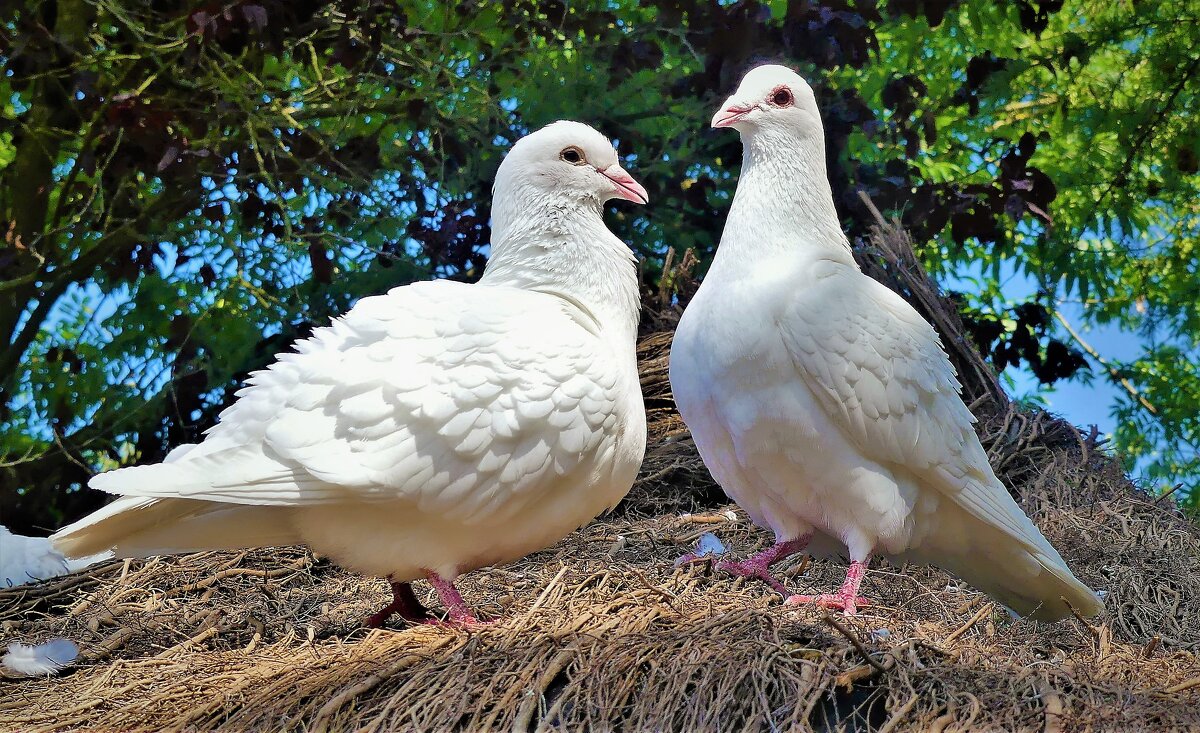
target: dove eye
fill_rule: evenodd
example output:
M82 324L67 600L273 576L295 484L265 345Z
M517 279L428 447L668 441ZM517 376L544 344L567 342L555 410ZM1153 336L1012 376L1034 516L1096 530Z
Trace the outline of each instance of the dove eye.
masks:
M794 98L791 91L786 87L782 86L775 89L771 94L769 98L770 103L777 107L786 107L791 106L794 102Z
M582 165L586 163L586 159L582 151L578 148L574 146L570 146L560 151L560 158L565 161L573 165Z

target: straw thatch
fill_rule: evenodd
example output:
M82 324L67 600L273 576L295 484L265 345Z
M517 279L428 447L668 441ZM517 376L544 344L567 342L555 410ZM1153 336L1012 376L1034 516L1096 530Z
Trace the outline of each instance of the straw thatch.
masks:
M1096 439L1045 413L1021 413L990 388L959 339L946 338L981 420L980 433L995 465L1030 514L1085 582L1109 592L1104 617L1048 624L1012 620L984 596L935 569L876 567L863 588L874 604L854 619L788 606L761 584L671 565L705 531L715 532L739 555L764 547L771 539L726 502L704 469L671 402L665 373L674 293L687 291L686 266L673 286L653 297L640 352L652 443L639 482L619 509L545 551L509 566L470 573L460 584L465 598L494 624L468 629L436 625L363 630L361 620L387 600L384 582L347 573L299 548L194 555L110 564L34 586L0 591L0 644L67 636L83 649L80 664L56 679L0 679L0 729L25 732L71 730L387 731L400 730L543 730L1148 731L1200 729L1200 531L1167 500L1157 501L1134 488ZM918 268L880 247L864 255L882 278L893 277L916 302L931 295ZM841 579L842 567L803 558L787 566L783 576L799 593L830 589ZM437 609L435 594L418 582L423 601Z

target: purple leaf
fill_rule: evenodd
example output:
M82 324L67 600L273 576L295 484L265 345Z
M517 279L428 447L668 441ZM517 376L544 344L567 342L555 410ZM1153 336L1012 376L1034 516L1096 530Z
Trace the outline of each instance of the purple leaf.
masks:
M253 26L256 30L261 30L267 26L268 20L267 10L262 6L254 4L242 5L241 10L248 23Z
M191 25L191 33L197 35L203 35L207 27L211 21L209 14L202 10L198 10L188 17L189 24Z
M162 157L157 166L157 171L162 172L176 161L179 155L180 151L177 145L172 144L167 147Z

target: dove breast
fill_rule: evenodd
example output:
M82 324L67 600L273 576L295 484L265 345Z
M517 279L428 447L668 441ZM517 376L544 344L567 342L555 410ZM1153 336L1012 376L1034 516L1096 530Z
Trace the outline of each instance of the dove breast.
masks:
M722 289L701 289L685 311L673 345L670 368L676 401L706 464L723 489L761 526L768 527L783 541L814 531L834 537L844 545L869 553L874 546L907 547L914 526L912 513L933 510L937 497L923 495L910 481L895 481L888 469L865 457L822 403L819 395L799 382L786 324L796 317L796 300L819 304L838 299L841 264L825 260L816 253L800 251L785 258L765 258L750 266L754 271L722 283ZM834 330L845 327L819 306L805 316ZM829 348L850 348L833 338Z
M636 370L622 352L629 348L604 337L587 315L561 297L507 287L468 286L442 281L421 288L425 306L403 308L404 317L395 317L398 304L379 304L372 321L389 330L387 338L341 352L336 374L297 377L307 385L330 383L326 396L309 405L289 405L266 430L266 441L281 457L333 482L360 486L359 495L373 500L292 509L294 520L309 545L360 571L400 578L416 576L424 568L449 577L482 566L511 561L551 544L618 502L631 485L644 453L645 421ZM435 316L425 320L412 317L413 310Z

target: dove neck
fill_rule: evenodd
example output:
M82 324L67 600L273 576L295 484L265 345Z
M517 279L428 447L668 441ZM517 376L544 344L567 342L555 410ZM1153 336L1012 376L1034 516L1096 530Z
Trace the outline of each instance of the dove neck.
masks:
M744 136L743 164L735 195L714 262L716 268L721 260L751 262L772 255L787 255L801 248L821 248L827 258L853 264L853 257L836 211L825 165L823 140L798 142L790 136L773 135L771 130Z
M627 245L614 235L603 222L600 204L591 200L570 202L555 201L536 192L515 195L497 189L492 215L492 251L480 284L512 286L559 296L585 311L605 329L618 338L632 342L640 314L640 301L635 258Z

